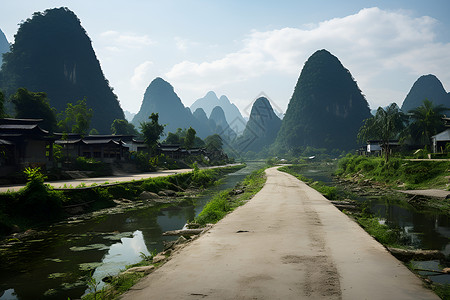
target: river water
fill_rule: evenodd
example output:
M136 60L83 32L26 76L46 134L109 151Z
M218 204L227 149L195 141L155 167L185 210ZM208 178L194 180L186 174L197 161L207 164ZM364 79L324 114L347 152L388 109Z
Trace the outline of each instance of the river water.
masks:
M162 236L163 232L183 228L186 222L193 219L203 208L215 192L233 187L250 173L262 167L264 163L253 162L237 172L229 174L218 184L196 199L195 205L178 205L143 208L102 215L86 220L71 223L65 222L51 227L36 239L14 245L0 256L0 300L9 299L69 299L78 299L89 289L85 281L90 276L100 283L103 277L116 274L127 265L133 264L142 260L142 254L148 255L154 251L159 252L163 250L163 242L178 238ZM102 288L102 283L96 288Z
M417 249L432 250L439 250L446 256L450 255L450 216L435 210L433 211L419 211L404 201L399 201L395 195L386 194L382 196L358 197L356 200L362 203L369 208L370 212L379 218L381 222L386 224L393 228L400 229L404 238L403 242L407 245ZM304 171L303 175L314 180L321 181L331 186L334 185L332 178L332 173L335 168L331 165L324 168L323 164L311 165ZM439 266L439 261L426 261L424 262L413 262L414 266L419 269L436 270L442 270L443 266ZM433 275L428 278L436 282L446 284L450 284L450 275L439 275L429 272L418 272L423 275Z

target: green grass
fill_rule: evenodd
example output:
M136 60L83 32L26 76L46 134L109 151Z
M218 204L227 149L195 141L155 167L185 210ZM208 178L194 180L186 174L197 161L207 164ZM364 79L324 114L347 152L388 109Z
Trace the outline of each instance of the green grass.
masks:
M253 172L244 179L242 183L238 184L239 188L244 190L244 193L237 195L232 195L232 189L228 189L219 193L210 200L205 206L202 211L194 221L196 223L203 225L210 223L215 223L221 219L227 214L232 211L237 207L243 204L259 191L263 187L266 180L264 173L265 168Z
M61 191L56 190L45 184L41 174L29 182L25 188L16 192L0 193L0 237L10 234L17 226L23 231L37 226L48 225L67 216L64 212L64 206L79 204L94 200L89 206L87 212L115 206L113 199L125 198L133 201L139 199L139 195L144 191L148 191L156 193L162 190L172 190L182 193L186 189L204 189L217 183L225 174L233 172L244 167L244 165L202 170L196 169L190 172L167 176L151 178L144 180L120 183L115 185L104 186L100 185L91 187L82 185L83 189L72 189Z
M438 188L447 188L448 179L445 177L450 175L450 162L444 161L410 161L397 157L393 157L386 163L383 158L377 157L368 157L349 154L339 161L336 173L338 176L347 177L358 176L358 180L369 180L383 183L393 187L402 186L402 188L411 189Z
M306 177L300 173L306 165L301 165L285 166L278 168L278 170L285 172L294 176L300 180L306 183L313 188L325 196L328 200L338 200L339 198L337 188L332 186L328 186L322 182L316 181Z

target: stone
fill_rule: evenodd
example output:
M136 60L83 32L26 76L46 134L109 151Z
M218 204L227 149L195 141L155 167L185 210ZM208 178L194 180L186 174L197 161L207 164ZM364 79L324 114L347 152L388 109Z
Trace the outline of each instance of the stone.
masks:
M154 199L158 199L161 197L157 194L152 192L151 192L146 191L142 192L139 196L140 199L143 200Z
M167 257L162 254L157 254L157 255L153 257L152 262L154 263L158 263L164 261L166 258Z
M143 272L144 274L148 274L154 270L152 269L156 268L153 265L147 266L133 267L129 269L122 273L130 273Z

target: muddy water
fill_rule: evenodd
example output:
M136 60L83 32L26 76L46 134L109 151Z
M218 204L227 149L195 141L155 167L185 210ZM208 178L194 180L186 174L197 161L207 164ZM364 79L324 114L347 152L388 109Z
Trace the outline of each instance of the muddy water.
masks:
M55 299L80 298L89 288L85 282L91 275L98 283L104 276L116 274L127 265L139 262L142 254L148 255L154 251L162 251L164 241L172 240L177 237L162 237L162 233L169 230L181 229L188 220L192 220L202 209L214 192L233 187L241 180L252 171L262 167L263 163L250 163L247 167L225 177L219 185L215 186L195 201L195 205L184 205L157 207L150 207L102 215L90 219L61 224L54 226L34 240L16 244L2 251L0 266L0 299Z

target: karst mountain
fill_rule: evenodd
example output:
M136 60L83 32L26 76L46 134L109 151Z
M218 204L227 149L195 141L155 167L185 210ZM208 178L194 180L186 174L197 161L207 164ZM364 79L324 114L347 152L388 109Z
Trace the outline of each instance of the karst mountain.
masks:
M199 137L204 138L211 134L207 124L203 124L195 118L189 109L183 105L182 101L175 92L173 86L162 78L158 77L152 81L146 89L140 110L133 118L132 122L138 129L141 122L147 122L151 113L159 113L159 123L166 125L164 132L166 135L169 132L175 132L179 128L183 129L191 127L195 129Z
M316 148L337 149L348 150L357 147L357 133L364 120L370 117L370 113L368 104L350 73L335 56L326 50L318 50L306 62L302 70L287 108L276 142L276 146L284 151L310 146Z
M59 112L65 109L68 103L74 103L85 98L88 107L93 109L93 116L90 127L97 129L101 133L109 133L111 125L114 119L124 119L124 115L117 98L104 75L92 46L91 41L74 12L66 8L56 8L34 13L32 17L21 23L10 51L3 56L4 62L0 77L0 87L9 95L14 94L18 87L24 87L31 91L47 93L50 104Z
M250 116L245 129L242 135L238 137L235 143L235 149L242 153L248 152L249 151L258 152L272 144L276 138L282 122L281 120L274 111L268 99L264 97L260 97L253 103Z
M410 90L403 102L401 109L405 113L422 105L424 100L427 99L433 102L434 105L442 105L445 107L450 108L450 95L445 90L441 82L435 75L430 74L428 75L424 75L418 78Z

